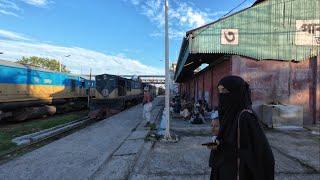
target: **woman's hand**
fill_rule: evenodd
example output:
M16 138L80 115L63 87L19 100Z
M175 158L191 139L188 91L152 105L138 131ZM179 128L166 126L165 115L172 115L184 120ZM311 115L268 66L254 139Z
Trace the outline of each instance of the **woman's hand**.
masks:
M207 148L211 150L216 150L218 147L220 143L218 140L216 140L211 144L210 142L210 145L207 145Z
M216 150L218 146L219 145L210 145L212 146L208 146L206 147L210 150Z
M218 135L219 131L219 120L216 119L211 121L212 132L216 137Z

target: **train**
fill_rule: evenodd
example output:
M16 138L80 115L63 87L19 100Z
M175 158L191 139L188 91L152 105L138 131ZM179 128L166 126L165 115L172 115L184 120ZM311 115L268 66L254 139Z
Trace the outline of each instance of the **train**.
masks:
M89 115L98 114L102 118L106 113L106 109L111 109L122 110L129 106L137 104L141 102L143 98L143 88L148 87L149 91L153 97L157 95L158 88L150 84L144 83L138 78L127 79L117 75L103 74L92 77L52 71L37 67L8 61L0 60L0 120L13 121L19 122L50 115L88 108L89 104L90 111Z
M100 75L95 76L96 87L95 85L96 91L95 98L92 99L90 106L91 111L90 116L91 118L102 119L109 115L111 110L120 111L132 105L138 104L138 103L142 102L143 96L144 87L148 87L150 93L154 98L157 94L157 88L151 84L143 83L139 78L135 77L128 79L120 76L107 74L102 74Z
M142 92L143 85L140 81L131 79L127 79L119 76L106 74L101 74L103 75L99 75L95 76L96 86L96 94L95 99L91 100L93 101L93 105L100 104L112 105L113 107L117 105L121 108L122 107L126 106L126 104L131 102L138 101L143 97L143 90Z
M52 71L37 67L12 62L8 61L0 60L0 120L24 121L31 118L46 115L51 115L57 113L57 111L64 111L64 109L70 109L70 105L79 106L78 108L84 108L86 104L77 102L86 102L88 95L95 96L95 81L90 79L89 77L69 74ZM64 106L66 103L68 107Z

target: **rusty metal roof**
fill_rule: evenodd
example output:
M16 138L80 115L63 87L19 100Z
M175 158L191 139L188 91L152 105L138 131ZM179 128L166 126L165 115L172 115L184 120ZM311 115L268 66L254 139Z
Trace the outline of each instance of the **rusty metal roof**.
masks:
M233 14L227 17L193 30L187 32L187 35L182 44L178 61L176 76L176 81L182 71L191 71L192 67L185 68L185 65L190 63L201 56L202 61L208 63L212 63L215 59L206 59L206 55L217 55L230 54L246 56L259 60L275 60L292 61L290 60L300 61L319 54L320 50L320 0L257 0L253 6ZM198 63L193 62L194 66Z

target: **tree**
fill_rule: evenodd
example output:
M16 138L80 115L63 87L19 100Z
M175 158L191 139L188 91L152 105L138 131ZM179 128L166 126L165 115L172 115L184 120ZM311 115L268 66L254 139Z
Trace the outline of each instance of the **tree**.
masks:
M59 71L60 69L60 65L58 60L54 59L45 58L33 56L29 57L22 57L22 59L18 60L17 63L39 67L50 70L55 71ZM65 72L69 73L70 72L66 67L65 65L61 64L61 72Z

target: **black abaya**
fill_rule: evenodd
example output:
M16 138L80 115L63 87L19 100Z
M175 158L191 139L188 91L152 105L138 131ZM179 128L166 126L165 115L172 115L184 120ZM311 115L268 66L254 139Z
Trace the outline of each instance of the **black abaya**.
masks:
M257 119L254 115L247 112L244 112L240 119L240 142L241 146L239 154L240 158L240 180L274 180L274 158L270 147L266 137L262 129L259 124ZM221 150L213 151L213 155L214 155L212 164L213 168L213 172L212 179L217 180L236 180L237 176L237 160L236 151L224 150L224 148L219 148Z
M210 166L213 172L210 179L219 180L236 180L238 171L237 158L240 157L240 166L239 168L240 180L274 180L274 158L269 144L255 114L250 112L239 113L246 109L251 109L251 97L249 86L242 78L234 76L229 76L223 79L218 83L228 90L228 93L223 94L219 94L219 119L221 127L218 136L220 143L217 150L212 150L210 158ZM237 143L238 145L237 139L238 121L239 114L240 130L240 150L238 150Z

